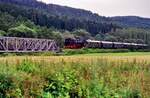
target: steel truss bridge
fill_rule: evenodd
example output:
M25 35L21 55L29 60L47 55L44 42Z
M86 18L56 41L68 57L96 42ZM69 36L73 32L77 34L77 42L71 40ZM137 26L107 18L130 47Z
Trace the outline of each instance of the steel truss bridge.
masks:
M25 38L11 37L0 37L0 52L39 52L48 51L52 51L56 52L60 49L59 48L54 40L44 39L29 38Z

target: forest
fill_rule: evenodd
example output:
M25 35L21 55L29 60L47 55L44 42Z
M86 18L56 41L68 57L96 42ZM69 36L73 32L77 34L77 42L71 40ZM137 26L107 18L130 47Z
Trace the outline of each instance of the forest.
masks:
M149 38L150 33L149 24L150 19L146 18L134 17L133 16L129 17L109 17L99 16L98 14L92 13L92 12L80 9L76 9L67 7L50 4L48 5L41 2L39 2L35 0L0 0L0 35L3 36L19 37L36 38L40 38L55 39L58 43L59 45L63 46L63 42L65 38L72 37L70 38L77 37L83 37L87 39L105 40L108 41L130 42L141 43L150 44L150 36Z

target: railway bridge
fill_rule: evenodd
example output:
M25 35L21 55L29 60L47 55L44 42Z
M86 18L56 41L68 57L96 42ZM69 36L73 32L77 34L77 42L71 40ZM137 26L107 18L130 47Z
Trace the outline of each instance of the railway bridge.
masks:
M56 52L60 49L59 48L54 40L44 39L29 38L25 38L11 37L0 37L0 52L37 52L48 51L52 51Z

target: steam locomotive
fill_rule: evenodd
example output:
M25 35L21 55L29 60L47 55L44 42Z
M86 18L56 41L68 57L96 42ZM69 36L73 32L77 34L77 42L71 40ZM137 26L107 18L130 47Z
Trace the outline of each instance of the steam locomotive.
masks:
M111 49L144 49L148 47L148 45L146 44L141 44L131 43L117 42L103 41L92 40L88 39L88 40L81 39L77 39L67 38L69 39L65 39L65 48L70 49L79 49L84 47L87 48L96 48Z

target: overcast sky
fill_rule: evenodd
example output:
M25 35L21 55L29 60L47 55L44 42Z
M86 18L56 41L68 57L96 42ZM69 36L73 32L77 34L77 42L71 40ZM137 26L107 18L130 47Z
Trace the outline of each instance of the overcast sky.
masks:
M108 16L124 16L133 15L137 16L148 17L150 18L150 0L39 0L47 3L50 3L62 5L78 8L89 10L95 13L98 13L99 15Z

